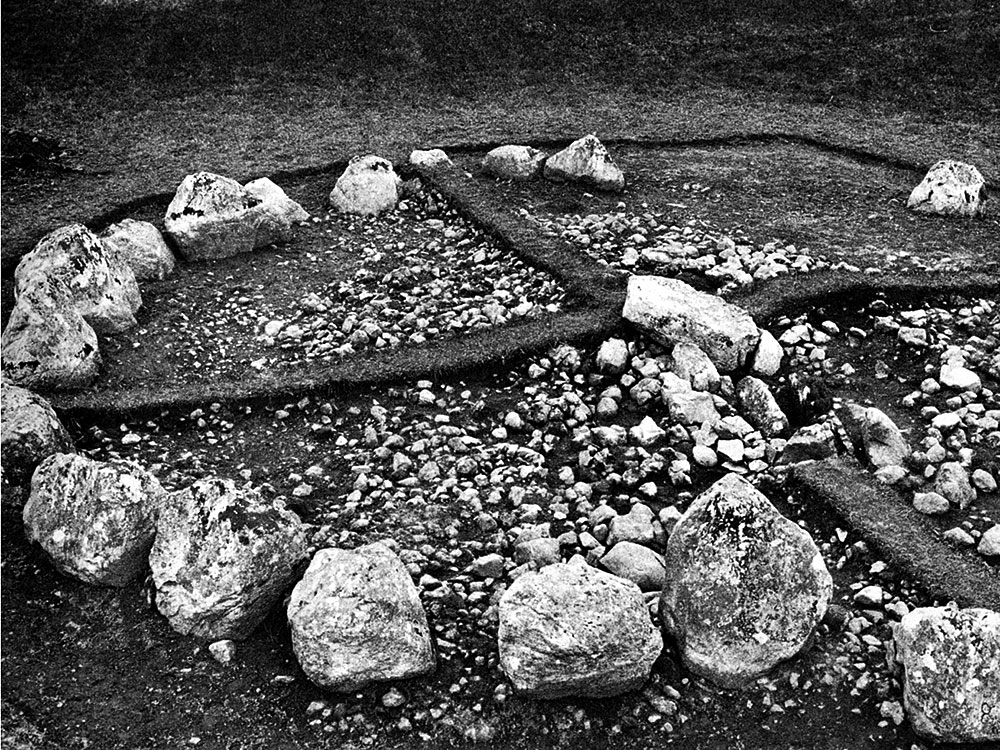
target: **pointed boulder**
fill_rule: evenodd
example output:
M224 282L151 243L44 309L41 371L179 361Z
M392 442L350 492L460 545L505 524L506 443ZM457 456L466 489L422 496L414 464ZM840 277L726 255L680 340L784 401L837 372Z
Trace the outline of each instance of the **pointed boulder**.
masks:
M588 134L547 159L544 166L544 175L547 179L558 182L570 181L579 182L590 185L598 189L613 192L621 192L625 186L625 178L620 168L616 165L605 147L594 134Z

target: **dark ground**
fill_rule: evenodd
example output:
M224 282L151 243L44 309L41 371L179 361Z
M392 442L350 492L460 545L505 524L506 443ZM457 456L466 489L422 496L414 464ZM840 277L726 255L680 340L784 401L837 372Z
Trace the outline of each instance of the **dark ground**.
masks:
M396 158L419 146L597 135L689 139L756 133L793 133L923 166L947 155L976 163L996 189L1000 175L1000 8L996 2L884 3L858 10L845 3L631 2L485 2L459 8L432 0L341 3L335 10L318 1L201 3L188 10L111 9L80 0L49 3L7 2L2 5L3 127L52 138L52 159L4 160L2 217L4 266L58 224L87 219L139 195L172 191L185 173L202 168L240 177L326 163L371 150ZM16 493L4 492L2 523L4 748L180 747L198 735L202 747L273 748L372 746L372 728L362 724L331 736L308 724L303 707L323 694L301 678L288 686L272 684L274 675L296 673L279 614L246 643L236 666L225 670L150 611L138 586L119 593L83 586L57 575L23 540ZM866 244L883 250L898 244L932 260L960 249L990 259L997 251L997 216L975 224L932 223L903 212L901 202L920 174L844 161L822 152L777 144L759 147L678 149L638 154L624 148L621 159L637 184L630 200L659 193L726 227L779 236L836 257L868 259ZM636 700L580 705L594 726L584 733L571 722L576 704L495 707L496 747L656 746L709 747L910 747L911 735L878 730L877 702L852 698L843 684L813 695L804 713L765 714L759 690L749 700L700 688L683 691L698 721L675 738L651 736L629 712ZM445 669L437 680L405 687L417 703L430 700L451 678ZM388 724L376 692L342 702ZM261 425L262 462L296 458L294 439L276 453ZM414 734L379 732L376 747L411 747ZM427 747L461 746L461 732L439 728ZM671 195L680 179L711 186L701 197ZM806 664L826 658L822 642ZM660 679L677 682L668 663ZM828 537L833 524L817 521ZM870 561L852 562L856 574Z

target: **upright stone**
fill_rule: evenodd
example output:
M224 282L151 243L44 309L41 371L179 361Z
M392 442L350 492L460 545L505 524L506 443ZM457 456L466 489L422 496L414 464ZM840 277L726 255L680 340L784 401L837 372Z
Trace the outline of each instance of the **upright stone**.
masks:
M499 645L501 667L518 692L528 697L549 699L569 696L604 697L616 695L640 687L647 679L652 666L662 650L662 638L651 623L640 589L634 583L591 567L579 557L570 562L553 565L518 577L500 600Z
M893 465L902 465L910 450L898 427L885 413L873 406L863 410L861 421L861 435L865 454L870 463L877 468Z
M984 609L958 609L946 607L917 608L904 616L894 630L895 658L904 670L903 686L905 707L913 729L920 735L935 742L964 743L1000 743L1000 649L1000 613Z
M434 671L435 661L427 619L416 589L400 559L382 543L373 543L351 551L331 548L318 551L302 579L293 589L287 612L294 652L306 676L317 685L338 692L351 692L375 682L413 677Z
M749 422L759 429L765 437L775 437L786 432L789 426L788 419L777 403L768 385L763 381L750 375L741 379L737 385L737 397L741 410Z
M5 478L13 480L31 476L36 466L44 459L53 454L74 452L73 442L50 404L42 397L30 391L3 380L0 384L0 398L3 418L0 424L0 457Z
M723 300L719 297L699 291L679 280L655 276L632 276L629 280L623 315L627 320L644 330L663 345L672 346L679 342L688 341L698 346L722 372L730 372L743 365L756 348L760 334L751 316L744 310Z
M392 163L385 159L374 155L352 157L344 172L338 180L329 197L330 204L339 212L363 215L376 215L393 208L397 205L401 180L394 171Z
M251 251L257 246L258 226L262 218L249 210L261 202L252 196L235 180L209 172L202 171L187 176L183 179L167 209L164 222L166 232L174 240L181 255L188 260L194 261L229 257Z
M230 480L204 479L170 495L157 522L156 537L149 560L156 592L156 606L178 632L212 640L244 638L262 621L292 581L306 554L305 532L299 518L280 503L267 503L255 490L239 488Z
M921 183L913 189L907 202L907 207L917 212L972 217L983 213L986 197L986 185L983 176L974 166L954 160L941 160L933 165Z
M152 544L157 514L165 497L163 489L154 477L136 464L121 461L99 462L82 456L59 453L48 457L37 468L32 479L31 492L22 514L27 538L39 544L56 567L65 573L87 583L121 587L135 579L146 568L146 559Z
M625 178L620 168L616 165L605 147L594 134L588 134L547 159L544 166L544 175L547 179L558 182L575 181L590 185L600 190L620 192L625 188Z
M678 521L668 540L666 560L667 580L661 596L661 613L666 631L676 637L683 661L692 671L725 687L736 687L753 680L803 649L826 610L832 591L832 579L814 542L804 530L781 515L765 497L736 474L728 474L701 494Z

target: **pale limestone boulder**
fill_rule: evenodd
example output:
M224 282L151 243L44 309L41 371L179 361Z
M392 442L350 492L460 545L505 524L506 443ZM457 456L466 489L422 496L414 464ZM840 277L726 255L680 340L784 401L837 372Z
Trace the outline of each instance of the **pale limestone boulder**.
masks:
M933 165L921 183L916 186L911 193L907 202L907 207L917 212L972 217L979 215L984 212L986 199L986 183L981 173L974 166L954 160L941 160Z
M962 610L950 607L926 607L915 609L904 616L894 629L893 639L895 660L903 667L904 705L912 727L922 737L937 742L964 743L1000 743L1000 612L973 608Z
M99 238L110 251L131 268L137 280L162 280L172 275L176 268L176 259L159 230L150 222L127 219L112 225L99 234Z
M121 587L138 577L146 569L146 560L153 541L157 515L166 495L157 479L136 464L122 461L98 462L83 456L59 453L48 457L36 469L32 478L30 495L22 513L27 539L39 544L55 566L64 573L87 583Z
M647 679L652 666L662 650L662 638L652 624L640 589L634 583L591 567L579 557L570 562L553 565L520 576L502 596L499 608L499 648L501 667L518 693L527 697L547 699L570 696L608 697L639 688Z
M413 166L417 167L434 168L442 166L451 165L452 162L446 152L441 149L437 149L421 150L417 149L412 151L409 158L409 163Z
M505 145L496 148L487 153L483 160L482 166L486 173L502 179L521 180L530 180L540 175L547 156L544 152L529 146L517 145Z
M66 390L89 386L98 376L101 361L97 335L76 309L55 300L39 287L31 287L20 294L2 336L2 374L15 384L37 391Z
M392 163L385 159L374 155L352 157L344 172L338 180L329 197L330 204L339 212L363 215L376 215L395 208L398 202L401 180L395 172Z
M156 537L149 559L156 596L156 606L176 631L210 640L245 638L258 626L294 579L299 566L307 555L305 530L298 517L279 502L267 502L255 490L238 487L229 480L205 479L169 495L157 522Z
M426 615L413 582L399 557L382 543L374 543L352 550L328 548L317 552L302 579L293 590L287 611L294 653L307 677L321 687L338 692L356 691L376 682L408 678L433 672L436 662Z
M631 276L629 280L623 314L625 319L647 332L660 343L669 346L685 341L695 344L707 355L720 371L730 372L743 365L756 348L760 334L751 316L743 309L716 296L699 291L679 280L655 276Z
M294 225L307 221L309 216L302 206L288 197L284 190L268 178L262 178L246 183L244 189L258 203L248 211L254 217L250 220L257 222L257 234L254 247L286 243L294 239Z
M57 306L71 308L79 312L97 333L112 334L126 330L136 324L135 314L141 306L141 297L134 273L115 253L109 252L99 238L81 224L72 224L60 228L45 236L19 263L14 273L16 299L31 290L51 298Z
M661 595L660 609L666 631L676 638L684 664L697 674L725 687L738 687L770 671L775 665L796 655L807 645L814 629L824 616L832 591L832 579L812 538L796 524L781 515L765 497L739 476L729 473L700 495L678 521L669 538L666 556L666 584Z
M0 454L4 476L9 480L16 480L30 476L39 462L53 454L75 452L72 440L48 401L33 392L3 380L0 384L0 401L2 405L2 419L0 423Z
M165 231L173 240L182 256L191 261L229 257L251 251L257 246L257 233L260 217L249 211L260 202L253 197L235 180L209 172L203 171L185 176L167 209L164 221Z
M783 346L767 329L760 329L760 339L752 360L752 370L754 374L769 377L773 376L779 371L784 354Z
M543 171L546 179L558 182L571 181L584 183L604 191L621 192L625 186L625 179L621 170L614 162L607 150L595 135L589 134L571 144L546 160Z

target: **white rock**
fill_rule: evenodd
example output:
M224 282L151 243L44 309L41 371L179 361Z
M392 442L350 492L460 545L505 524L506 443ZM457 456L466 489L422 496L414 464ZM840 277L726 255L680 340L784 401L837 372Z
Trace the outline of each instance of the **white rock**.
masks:
M773 666L797 654L806 645L814 629L824 615L832 592L832 579L815 544L804 530L779 514L767 499L736 474L727 474L698 497L674 527L667 545L667 582L661 597L660 609L666 631L676 638L684 662L692 671L724 686L739 686L769 671Z
M668 409L671 419L688 425L701 425L707 423L712 426L719 421L720 417L711 394L697 391L664 391L662 397Z
M302 579L294 588L288 606L288 619L291 629L293 650L307 677L321 687L338 692L355 691L375 682L407 678L432 672L436 663L426 616L416 588L400 559L385 544L373 543L353 550L323 549L317 552Z
M141 306L141 297L134 273L117 254L108 251L100 239L81 224L72 224L60 228L45 236L18 264L14 274L16 298L32 290L49 297L57 306L75 309L99 333L112 334L126 330L136 324L135 314Z
M637 503L632 506L627 514L617 515L610 519L607 544L610 548L621 542L626 541L641 544L650 544L654 538L653 520L655 515L650 507L642 503Z
M990 493L996 491L997 487L996 479L987 471L983 469L975 469L972 474L971 480L976 489L983 492Z
M505 145L496 148L487 153L483 160L483 169L489 174L502 179L523 180L529 180L539 175L546 159L546 154L530 146L516 145Z
M768 377L773 376L779 371L784 354L783 348L770 332L765 329L760 329L760 338L753 357L752 371L756 374Z
M251 221L257 222L257 234L254 247L290 242L294 238L293 225L307 221L310 215L299 204L288 197L282 188L267 178L261 178L247 183L244 188L249 195L258 202L248 213L253 217Z
M389 160L373 155L353 157L328 198L331 205L340 212L363 215L376 215L395 208L398 202L401 181Z
M952 160L941 160L933 165L921 183L913 189L907 202L907 207L917 212L974 217L983 212L986 198L985 180L975 166Z
M976 550L982 555L993 557L1000 556L1000 524L995 524L983 533Z
M229 257L254 250L258 245L258 225L263 218L251 210L258 202L236 180L204 171L186 176L179 185L164 217L165 233L173 239L181 255L188 260L199 260Z
M9 480L29 477L39 463L48 456L58 453L74 453L73 442L52 407L45 399L30 391L3 380L0 384L0 401L3 418L0 422L0 456L4 477Z
M1000 742L1000 715L996 708L1000 700L1000 613L976 608L961 610L943 607L916 608L904 617L894 629L895 658L903 667L904 704L913 729L924 738L940 742Z
M675 345L671 354L673 372L683 379L689 382L693 390L700 391L717 391L720 384L720 375L714 363L697 345L686 341L681 341Z
M946 498L936 492L918 492L914 494L913 503L914 508L921 513L928 515L940 515L946 513L950 510L950 504Z
M775 437L787 431L789 424L788 419L779 406L766 383L752 376L748 376L741 379L737 384L737 399L742 412L750 423L757 427L765 437Z
M902 465L910 450L899 429L891 419L882 411L874 407L870 407L863 410L862 417L862 436L865 453L869 461L876 467L882 467L892 465Z
M163 279L173 274L176 268L176 259L159 230L152 223L128 218L107 228L98 236L105 246L131 268L137 280Z
M681 341L691 341L704 351L721 372L730 372L741 366L755 349L760 337L756 324L746 311L713 295L698 291L681 281L657 276L631 276L629 280L623 315L627 320L645 330L660 343L671 346Z
M963 510L976 500L976 491L971 485L969 475L964 466L957 462L945 462L939 468L936 474L934 488L937 493L943 496L952 504Z
M630 429L630 434L637 443L645 447L649 447L662 439L667 433L660 427L653 418L647 415L640 423L640 424Z
M624 189L625 179L621 170L614 162L603 145L594 134L590 134L574 142L561 151L548 158L544 166L544 175L547 179L559 182L566 181L579 181L602 190L619 192Z
M738 463L743 460L745 452L745 447L741 440L735 439L724 439L717 442L716 449L717 453L730 461Z
M446 152L441 149L418 150L411 151L409 159L409 163L416 167L420 167L433 168L446 165L451 165L452 163Z
M717 452L710 447L705 445L695 445L692 452L693 459L697 465L710 468L718 464Z
M961 391L970 391L979 392L982 386L980 377L974 372L963 366L956 361L952 360L943 364L940 370L939 379L942 384L948 387Z
M153 541L156 518L166 494L153 476L135 464L118 461L103 463L82 456L57 453L43 460L33 475L30 495L22 513L27 539L38 543L56 567L65 573L87 583L123 587L139 576L146 566L146 559Z
M601 371L616 374L623 372L628 367L629 355L627 343L623 339L613 338L603 342L599 348L596 357L596 364Z
M298 517L279 503L268 503L253 489L236 487L230 480L204 479L169 496L157 521L156 537L149 559L156 596L156 606L178 632L208 639L244 638L262 621L290 583L306 553L305 531Z
M530 572L517 579L501 598L499 609L499 647L501 667L519 693L534 698L556 698L569 696L608 697L638 688L646 681L652 666L662 650L662 638L651 623L641 591L633 582L596 570L577 558L572 562L549 566L536 573Z

